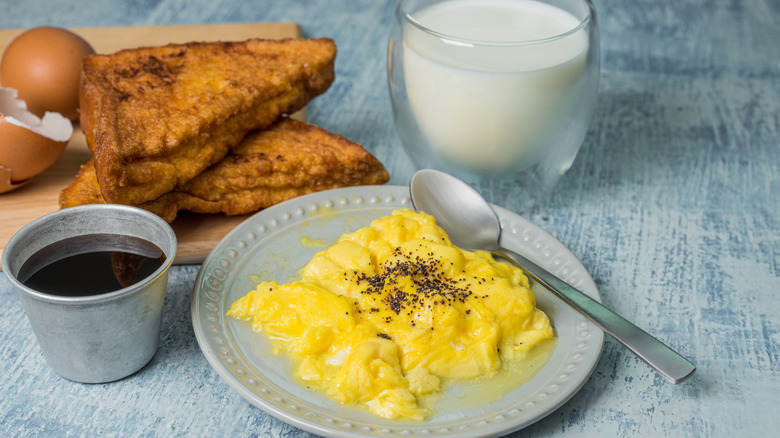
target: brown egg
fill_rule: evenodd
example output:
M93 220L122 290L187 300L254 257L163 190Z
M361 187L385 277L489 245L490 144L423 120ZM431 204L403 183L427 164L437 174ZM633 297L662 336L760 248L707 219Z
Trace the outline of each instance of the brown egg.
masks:
M95 51L83 38L68 30L55 27L38 27L24 32L18 36L9 44L0 61L0 85L18 90L20 98L26 101L30 112L42 117L46 111L57 112L72 120L78 118L78 90L82 59Z
M70 120L57 113L49 112L41 119L26 110L24 101L17 99L15 90L8 88L0 88L0 194L19 187L55 163L63 153L73 132L73 126Z

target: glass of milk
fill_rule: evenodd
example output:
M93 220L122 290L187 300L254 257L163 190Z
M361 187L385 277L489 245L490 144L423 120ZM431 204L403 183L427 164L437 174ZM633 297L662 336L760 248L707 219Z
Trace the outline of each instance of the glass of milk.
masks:
M599 44L595 10L590 0L400 0L397 4L388 49L388 76L395 123L403 145L417 167L436 168L472 181L476 178L509 178L548 192L572 164L584 139L596 101L599 73Z

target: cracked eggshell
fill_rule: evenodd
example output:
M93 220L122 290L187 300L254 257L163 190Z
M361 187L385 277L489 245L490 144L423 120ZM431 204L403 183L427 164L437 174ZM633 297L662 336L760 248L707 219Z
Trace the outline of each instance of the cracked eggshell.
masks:
M24 101L18 98L17 90L9 88L0 88L0 194L19 187L48 168L57 161L64 151L73 133L73 126L70 120L58 113L46 112L42 119L29 112Z

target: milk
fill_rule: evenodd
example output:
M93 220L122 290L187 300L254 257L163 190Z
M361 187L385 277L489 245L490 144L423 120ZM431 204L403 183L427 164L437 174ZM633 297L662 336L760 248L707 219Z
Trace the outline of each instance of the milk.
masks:
M404 73L410 107L420 130L431 146L456 163L477 171L522 170L538 163L554 138L575 116L575 107L582 91L588 50L588 35L574 16L560 8L530 0L454 0L433 5L414 13L412 17L421 26L454 38L446 42L407 22L404 29ZM549 39L549 41L530 44L507 44L511 42Z

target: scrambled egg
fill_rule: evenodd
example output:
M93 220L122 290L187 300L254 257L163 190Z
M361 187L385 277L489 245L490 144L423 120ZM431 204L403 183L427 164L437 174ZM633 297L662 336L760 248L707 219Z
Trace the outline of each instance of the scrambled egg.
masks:
M553 337L553 330L546 314L537 308L527 279L519 269L506 263L495 261L489 253L464 251L454 246L432 216L402 208L372 222L370 226L340 237L337 243L316 255L302 270L300 281L280 285L273 281L264 282L230 307L226 315L251 322L252 330L265 334L279 350L288 353L297 366L296 375L307 384L321 389L330 397L342 403L365 405L374 414L388 419L423 420L430 412L417 399L441 389L442 379L464 379L490 375L502 368L503 362L521 360L538 344Z

